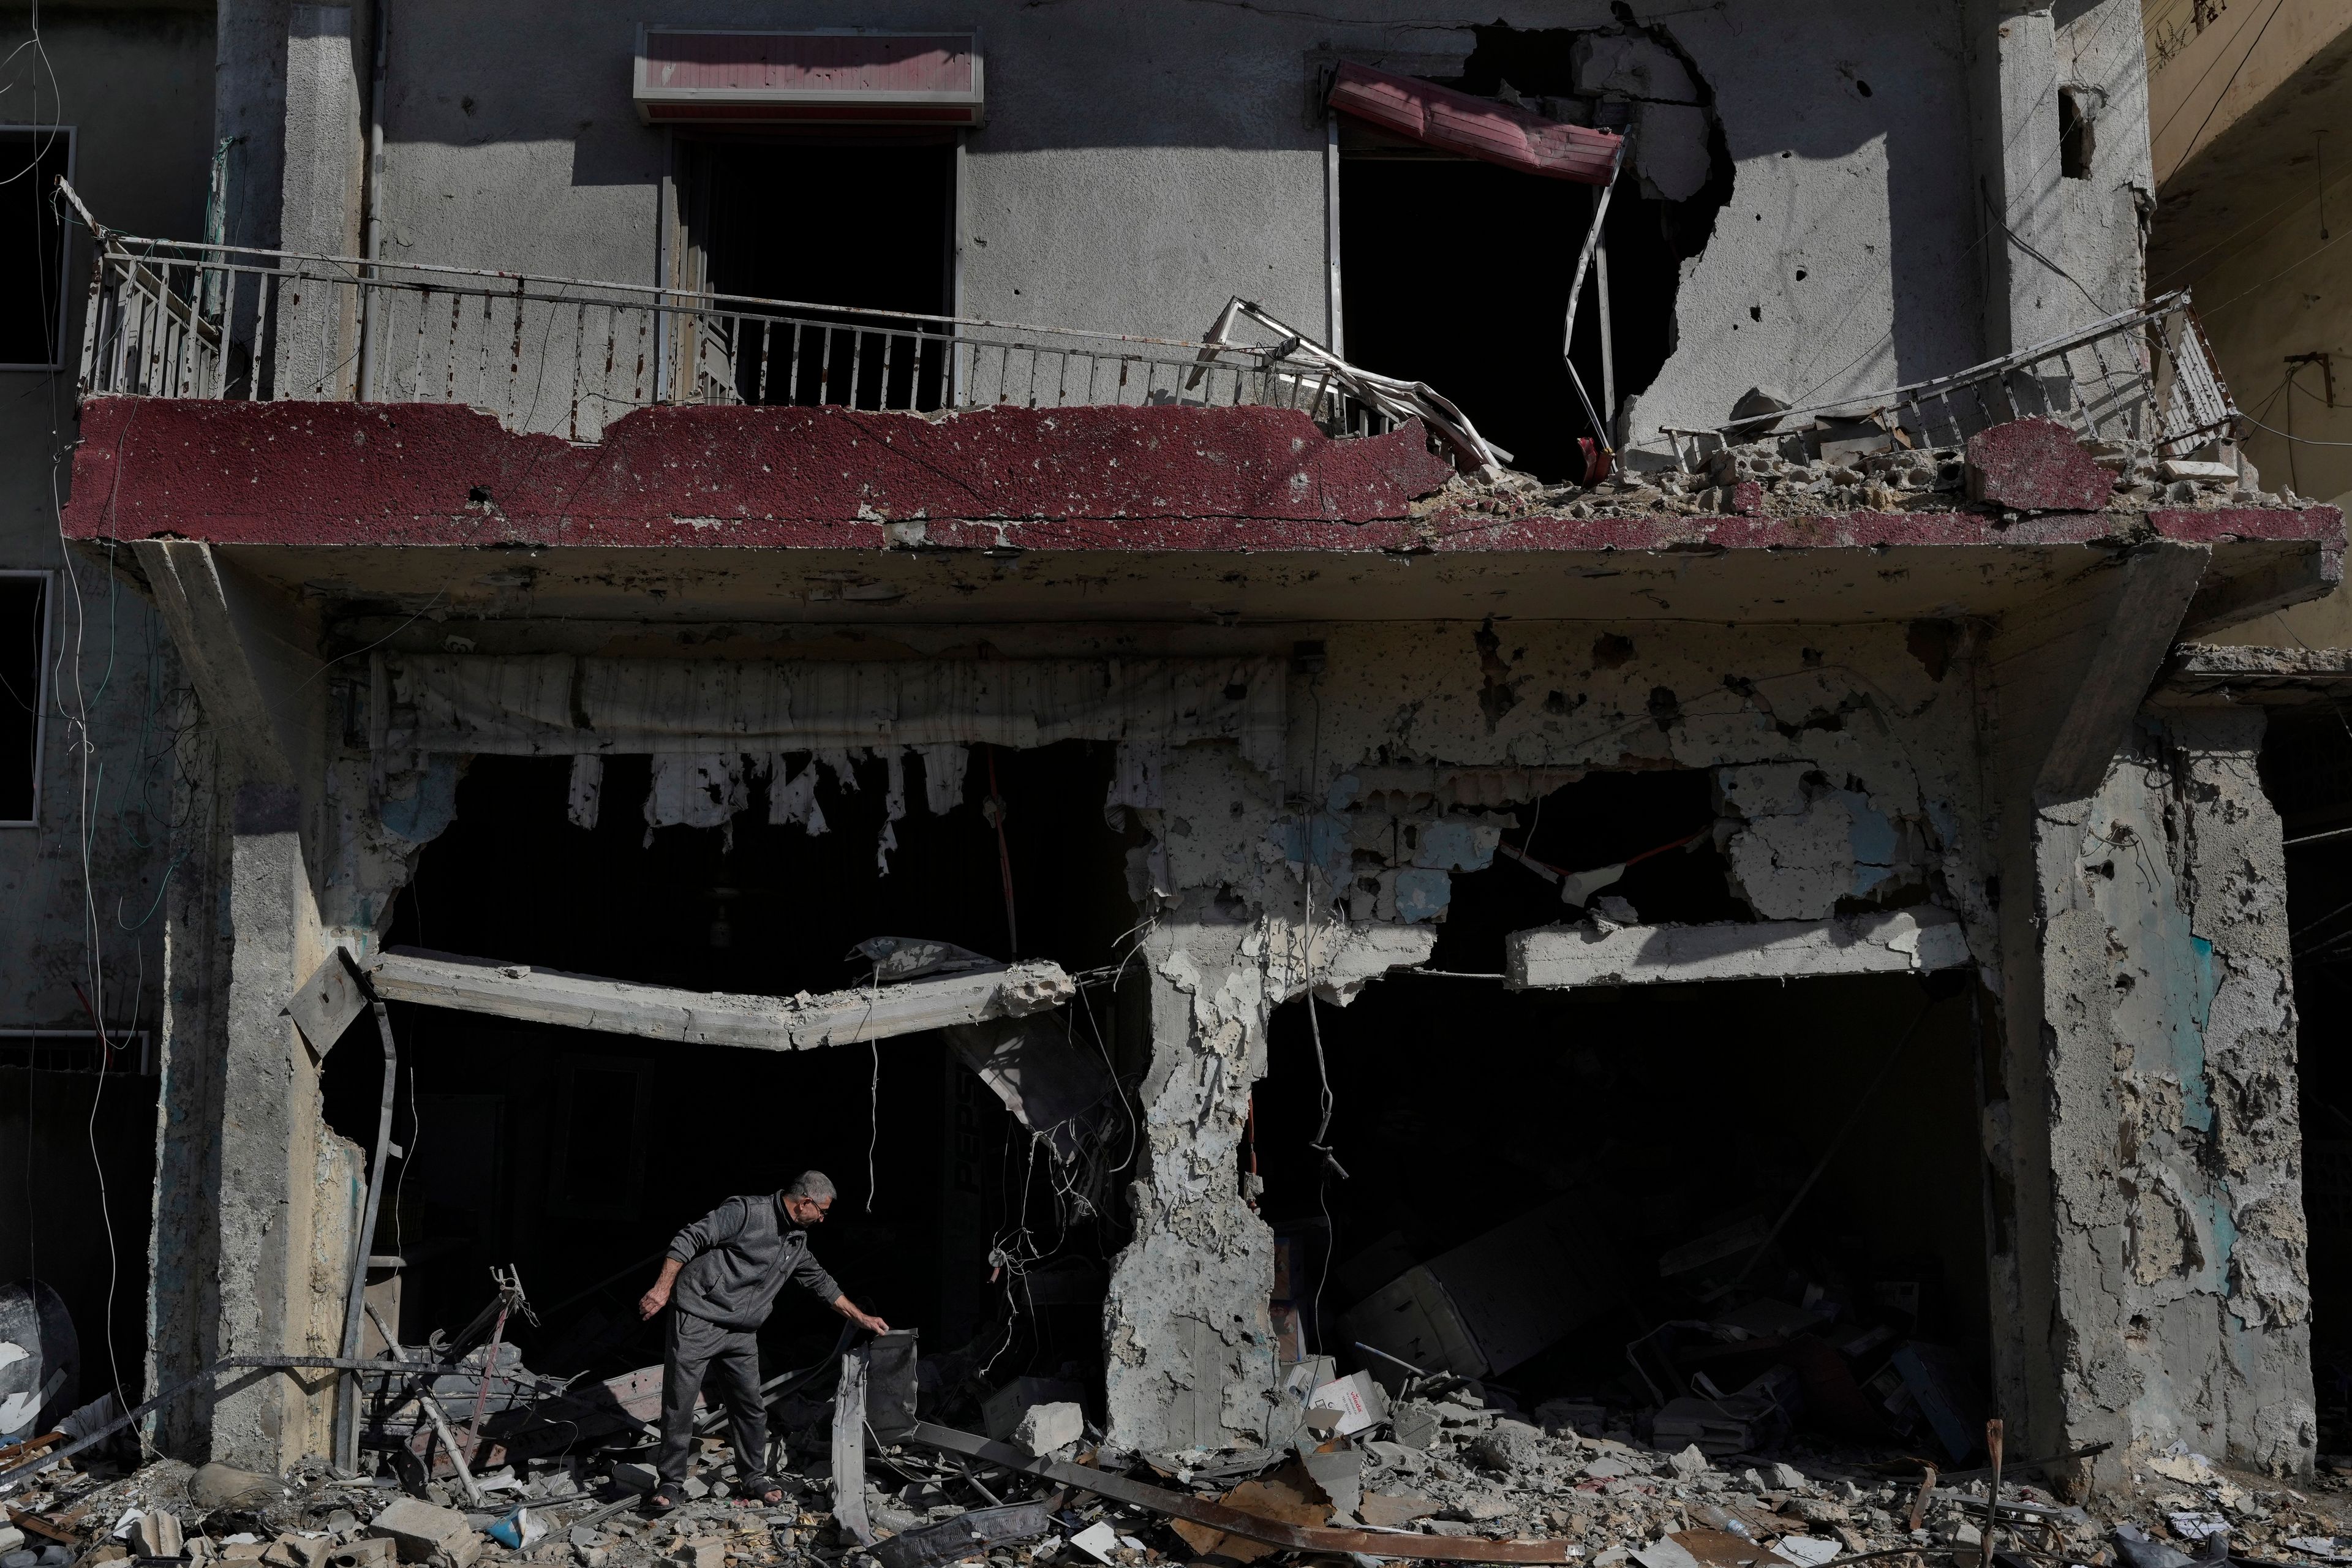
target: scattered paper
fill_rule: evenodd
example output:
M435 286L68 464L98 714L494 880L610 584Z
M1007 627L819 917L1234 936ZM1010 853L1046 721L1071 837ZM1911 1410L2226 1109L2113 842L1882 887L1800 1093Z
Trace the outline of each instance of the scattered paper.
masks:
M1106 1565L1113 1563L1112 1552L1119 1543L1118 1534L1108 1521L1097 1521L1071 1537L1070 1543Z
M1339 1436L1347 1436L1373 1426L1385 1411L1385 1403L1369 1372L1360 1372L1315 1388L1307 1401L1309 1412L1328 1411L1337 1413L1338 1418L1332 1429Z

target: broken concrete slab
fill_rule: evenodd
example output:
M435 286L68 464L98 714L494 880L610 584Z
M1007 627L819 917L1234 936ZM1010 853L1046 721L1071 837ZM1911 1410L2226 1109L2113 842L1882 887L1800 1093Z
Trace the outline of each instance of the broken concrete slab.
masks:
M382 1510L369 1527L372 1535L392 1540L403 1563L435 1564L435 1568L467 1568L483 1551L483 1542L461 1513L414 1498L402 1497Z
M1051 1454L1080 1441L1084 1436L1084 1417L1081 1406L1069 1401L1034 1405L1024 1411L1011 1433L1011 1441L1036 1455Z
M1961 965L1971 962L1964 929L1957 914L1923 907L1822 920L1601 928L1597 923L1555 926L1512 933L1506 940L1506 984L1508 990L1852 974L1922 973Z
M1967 494L1971 500L2021 511L2101 510L2116 491L2116 477L2086 453L2071 427L2049 418L2034 417L2009 422L1971 435L1965 445Z
M1059 965L1043 961L1013 964L992 972L948 974L891 985L787 997L693 992L412 948L392 948L371 964L370 980L383 998L648 1038L774 1050L807 1049L1041 1012L1070 1001L1076 990Z

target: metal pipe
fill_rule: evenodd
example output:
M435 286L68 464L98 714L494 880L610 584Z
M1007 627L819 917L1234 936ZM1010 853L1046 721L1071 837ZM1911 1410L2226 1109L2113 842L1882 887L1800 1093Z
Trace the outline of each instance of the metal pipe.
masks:
M353 1240L341 1350L343 1359L356 1358L361 1337L362 1310L374 1317L364 1302L367 1265L379 1211L385 1164L391 1147L391 1132L397 1079L398 1058L384 1004L378 998L371 1002L381 1039L384 1063L377 1135L360 1228ZM355 1373L343 1378L343 1398L339 1402L336 1421L337 1461L346 1468L356 1469L360 1384Z
M1339 123L1337 113L1328 113L1325 165L1326 192L1327 294L1327 342L1334 355L1345 356L1341 263Z

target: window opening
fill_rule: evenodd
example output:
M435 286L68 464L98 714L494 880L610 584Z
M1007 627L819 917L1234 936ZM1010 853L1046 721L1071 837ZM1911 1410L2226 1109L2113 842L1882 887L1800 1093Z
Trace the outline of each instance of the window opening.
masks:
M62 363L63 301L67 231L54 188L58 178L72 178L73 132L68 127L0 128L0 223L8 237L0 251L0 368L55 368Z
M48 573L0 573L0 825L30 826L37 819L38 812L47 652L49 576Z
M2084 90L2063 86L2059 90L2061 174L2067 179L2087 179L2090 175L2094 147L2094 128Z
M680 192L688 285L724 295L928 315L948 314L951 300L955 145L929 136L864 141L762 137L695 139L680 142ZM702 330L730 339L719 345L737 399L749 403L935 409L945 401L948 339L939 323L802 310L781 321L702 318Z

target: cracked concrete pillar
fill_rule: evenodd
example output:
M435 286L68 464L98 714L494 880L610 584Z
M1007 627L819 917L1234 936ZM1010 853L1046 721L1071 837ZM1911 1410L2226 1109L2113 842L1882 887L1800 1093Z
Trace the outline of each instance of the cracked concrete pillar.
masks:
M196 691L206 752L211 897L173 904L151 1307L158 1373L176 1377L224 1354L338 1353L361 1173L358 1149L323 1124L318 1061L283 1012L289 995L327 953L309 850L323 809L316 795L325 727L316 629L295 605L197 542L142 540L131 550ZM201 1414L171 1418L165 1436L242 1467L274 1471L330 1447L334 1379L265 1371L226 1378L207 1425Z
M2279 826L2254 774L2260 710L2188 710L2141 727L2093 795L2043 810L2035 834L2043 974L2041 1005L2047 1053L2059 1393L2065 1443L2102 1441L2158 1450L2176 1440L2241 1465L2274 1471L2308 1470L2315 1451L2292 997Z
M1153 1451L1262 1443L1267 1427L1277 1361L1268 1308L1273 1282L1272 1232L1244 1201L1238 1180L1238 1152L1252 1085L1265 1071L1268 995L1263 922L1167 919L1151 928L1140 954L1148 968L1150 1066L1138 1093L1145 1141L1129 1195L1135 1235L1114 1265L1106 1303L1108 1435L1115 1444Z
M236 789L227 850L228 986L221 1039L218 1176L211 1214L218 1270L216 1354L340 1353L341 1305L361 1174L356 1147L330 1134L320 1117L318 1065L283 1010L293 989L323 956L302 844L300 798L286 787L247 783ZM272 1372L228 1379L212 1415L211 1457L248 1468L276 1472L308 1454L329 1454L335 1386L331 1374L299 1376Z
M2142 705L2203 572L2198 551L2133 551L2010 617L1992 637L1991 782L2000 814L2002 1047L1985 1140L1995 1179L1996 1350L2001 1412L2035 1452L2112 1441L2097 1468L2120 1476L2137 1447L2159 1449L2175 1441L2254 1468L2307 1469L2315 1448L2283 859L2278 825L2254 774L2263 721L2259 712Z

